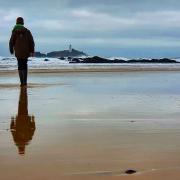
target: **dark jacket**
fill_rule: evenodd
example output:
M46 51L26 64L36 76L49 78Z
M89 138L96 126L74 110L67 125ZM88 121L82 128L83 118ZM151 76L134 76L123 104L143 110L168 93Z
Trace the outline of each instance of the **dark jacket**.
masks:
M27 28L23 27L19 29L14 29L12 32L12 34L9 43L9 49L11 54L13 54L15 51L15 56L19 59L28 59L26 58L30 57L30 53L34 53L34 46L35 46L32 34L31 33Z

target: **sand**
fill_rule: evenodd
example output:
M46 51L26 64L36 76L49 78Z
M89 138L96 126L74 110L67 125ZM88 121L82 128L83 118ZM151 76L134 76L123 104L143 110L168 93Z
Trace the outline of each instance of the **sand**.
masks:
M80 72L78 73L89 72L144 72L151 71L149 72L156 71L180 71L180 65L175 63L170 64L162 63L157 63L151 64L147 63L141 64L143 63L121 64L100 64L96 63L98 64L69 64L58 66L60 65L54 66L47 66L42 67L34 66L36 67L30 66L29 68L29 72L32 73L75 73ZM1 67L0 71L0 75L2 74L13 73L13 74L17 73L16 67L14 66L13 68L8 66L3 68Z
M1 73L0 80L0 105L1 109L0 114L0 165L1 179L5 180L16 179L23 180L38 179L68 179L79 180L83 179L92 180L100 179L114 180L119 179L126 180L157 180L161 179L166 180L174 180L179 179L180 175L180 125L179 116L180 88L178 79L180 79L180 72L172 71L159 72L155 71L151 72L88 72L84 73L80 72L67 73L38 73L33 72L29 74L29 84L27 89L21 89L18 82L17 73ZM137 173L129 175L124 174L127 169L135 169Z

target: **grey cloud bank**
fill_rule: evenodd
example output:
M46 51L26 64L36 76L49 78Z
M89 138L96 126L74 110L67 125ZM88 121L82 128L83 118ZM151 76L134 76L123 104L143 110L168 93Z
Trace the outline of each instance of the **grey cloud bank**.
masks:
M40 0L25 2L21 0L12 1L8 0L4 1L0 0L0 26L1 30L0 39L0 55L8 55L8 43L11 30L14 25L17 16L24 16L26 25L32 32L34 36L36 44L36 50L44 52L48 52L52 50L59 50L67 48L68 44L73 44L73 46L93 55L112 56L141 57L176 57L180 56L179 50L180 46L180 1L174 0L125 0L113 0L109 1L105 0L60 0L44 1Z

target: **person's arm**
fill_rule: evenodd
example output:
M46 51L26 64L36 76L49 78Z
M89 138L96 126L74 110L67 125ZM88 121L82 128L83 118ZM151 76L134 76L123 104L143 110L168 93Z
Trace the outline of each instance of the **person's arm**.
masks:
M11 37L9 41L9 50L12 55L14 52L15 38L15 34L16 33L12 32Z
M34 56L34 53L35 45L33 37L30 31L29 32L29 39L30 51L30 55L33 56Z

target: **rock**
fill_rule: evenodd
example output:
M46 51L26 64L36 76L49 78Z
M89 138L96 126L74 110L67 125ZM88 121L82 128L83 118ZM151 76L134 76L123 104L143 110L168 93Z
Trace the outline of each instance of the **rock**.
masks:
M46 57L46 54L44 54L40 52L35 52L34 56L37 57Z
M174 60L173 60L166 58L162 58L164 59L151 59L150 62L153 63L178 63Z
M4 58L0 60L4 61L11 60L15 60L15 58Z
M71 59L72 61L72 57L71 57L66 58L70 61Z
M135 122L137 122L133 120L129 122L133 123Z
M44 59L44 61L49 61L49 59Z
M133 174L137 172L136 170L130 169L128 170L126 170L125 173L128 174Z
M86 63L108 63L112 60L110 60L96 56L92 57L86 58L81 62Z
M66 59L64 57L61 57L57 59L64 60Z
M127 63L127 61L119 59L115 59L114 58L113 63Z
M76 58L73 58L71 61L71 63L80 63L81 62L80 59Z
M95 57L82 58L78 58L72 59L74 60L69 63L179 63L174 60L168 59L169 58L157 59L133 59L125 61L126 60L118 59L111 60L104 58L102 58L98 56L93 56Z
M172 60L167 58L163 58L163 59L158 60L163 63L178 63L174 60Z

